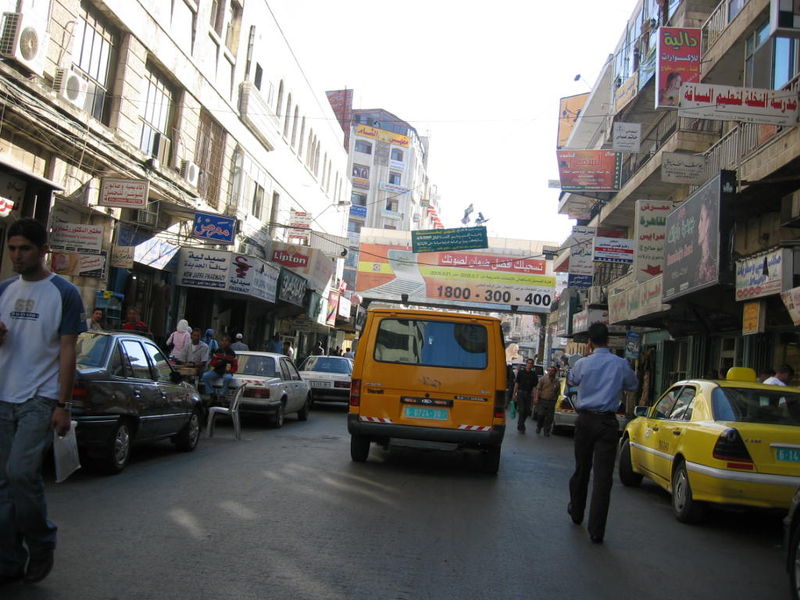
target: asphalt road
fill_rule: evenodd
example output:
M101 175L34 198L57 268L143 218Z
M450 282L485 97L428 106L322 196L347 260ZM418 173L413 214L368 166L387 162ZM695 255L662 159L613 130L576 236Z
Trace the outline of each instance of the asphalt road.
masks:
M214 439L203 438L193 454L176 453L168 443L137 448L131 465L120 475L109 477L81 471L63 484L48 483L49 512L59 526L59 545L52 575L36 586L13 585L0 588L0 598L67 599L376 599L401 600L554 598L609 599L704 598L787 599L779 515L714 511L703 526L683 526L672 517L668 496L647 480L640 489L627 489L615 482L605 545L590 544L585 528L572 525L565 511L572 460L572 438L507 432L498 476L480 474L475 458L456 453L398 449L387 452L373 447L368 463L351 463L343 408L333 405L316 409L305 424L288 417L282 430L271 430L256 422L246 421L243 440L236 443L229 426L221 422Z

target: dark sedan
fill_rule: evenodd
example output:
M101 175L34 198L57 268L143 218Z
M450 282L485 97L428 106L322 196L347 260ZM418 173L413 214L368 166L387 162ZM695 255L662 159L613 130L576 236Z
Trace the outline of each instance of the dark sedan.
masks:
M200 434L201 410L198 393L175 372L158 346L147 337L125 332L87 332L80 335L77 342L77 373L73 391L72 418L78 422L76 432L79 448L98 461L109 473L118 473L127 465L134 441L138 442L171 439L179 450L190 451L197 445Z

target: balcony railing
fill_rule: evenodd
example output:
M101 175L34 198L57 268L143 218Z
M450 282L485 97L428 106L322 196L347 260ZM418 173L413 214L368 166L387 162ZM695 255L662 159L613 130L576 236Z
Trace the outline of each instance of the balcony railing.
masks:
M731 9L731 0L723 0L717 6L702 26L704 53L708 51L719 38L731 22L742 10L749 0L744 0L737 8Z

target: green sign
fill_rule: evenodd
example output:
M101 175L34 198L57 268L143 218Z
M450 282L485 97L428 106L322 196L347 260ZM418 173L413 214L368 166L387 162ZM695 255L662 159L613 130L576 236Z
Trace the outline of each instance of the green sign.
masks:
M411 232L412 240L412 249L414 253L480 249L488 248L488 238L485 226L444 229L420 230Z

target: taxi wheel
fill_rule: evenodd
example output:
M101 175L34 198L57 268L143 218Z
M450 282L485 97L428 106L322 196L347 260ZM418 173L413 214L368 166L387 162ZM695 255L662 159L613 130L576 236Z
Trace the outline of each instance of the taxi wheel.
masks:
M682 460L675 468L672 480L672 504L673 512L678 521L685 523L694 523L698 521L702 518L704 510L704 506L693 499L687 471L684 463Z
M369 438L361 435L351 435L351 442L350 446L351 458L353 462L365 462L368 458L371 442Z
M618 473L620 481L623 485L630 487L640 486L643 476L633 470L629 438L624 440L620 452L618 468Z

